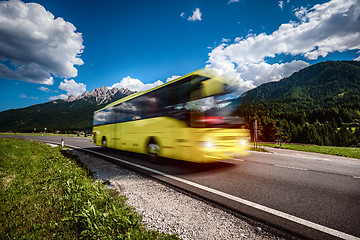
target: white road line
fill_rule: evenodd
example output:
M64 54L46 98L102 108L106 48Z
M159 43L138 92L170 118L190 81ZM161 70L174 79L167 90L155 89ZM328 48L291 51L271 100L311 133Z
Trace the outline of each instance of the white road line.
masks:
M285 156L300 158L306 159L310 159L322 161L331 161L331 162L334 160L330 159L316 156L312 156L303 154L296 153L288 154L280 153L276 153L274 154Z
M230 160L242 162L245 162L245 160L236 158L230 158L232 159L228 159Z
M292 169L297 170L308 171L308 169L304 168L295 167L284 165L280 165L274 164L274 166L284 168Z
M314 156L296 153L289 154L285 153L267 152L256 152L256 154L275 154L280 156L291 157L299 158L316 160L320 161L337 162L337 160L333 159L326 158L319 156ZM360 161L356 159L345 157L340 156L332 155L332 157L336 157L343 158L342 160L338 160L342 163L344 163L354 165L360 165ZM312 153L313 155L317 154L322 155L319 153Z
M223 197L237 202L260 210L291 221L308 227L328 234L342 239L353 240L360 240L360 238L325 226L318 224L312 222L289 214L261 205L226 193L222 192L218 190L207 187L197 183L174 176L168 174L163 172L146 167L133 163L111 156L97 152L86 149L83 149L75 146L67 145L69 147L86 151L109 158L153 173L169 178L186 184Z

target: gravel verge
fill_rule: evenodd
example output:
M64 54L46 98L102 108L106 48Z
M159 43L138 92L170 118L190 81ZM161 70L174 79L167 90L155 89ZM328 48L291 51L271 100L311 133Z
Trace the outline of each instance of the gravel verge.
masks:
M68 152L78 157L81 162L89 166L95 178L100 180L110 182L109 186L127 197L127 203L135 208L137 212L143 216L143 222L151 229L157 229L162 232L176 234L183 239L287 239L284 237L265 231L261 224L255 226L244 220L234 215L201 200L192 197L167 186L155 180L114 164L80 151L74 150L69 150Z

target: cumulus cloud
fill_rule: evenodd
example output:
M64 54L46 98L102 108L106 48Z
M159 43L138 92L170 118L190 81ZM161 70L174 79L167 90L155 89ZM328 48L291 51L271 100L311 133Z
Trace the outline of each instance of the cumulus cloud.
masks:
M68 80L65 79L63 83L62 81L59 86L59 89L63 90L67 92L67 95L73 95L76 97L86 91L86 85L82 83L78 83L73 80L74 79Z
M150 89L161 85L164 83L160 80L156 81L157 82L145 84L138 79L131 78L129 75L128 77L124 78L119 82L112 85L111 88L127 88L133 91L137 91L137 92L149 90Z
M43 86L42 86L38 88L40 90L46 92L50 92L51 90L50 89Z
M68 98L69 97L65 94L61 94L61 95L49 97L49 100L55 100L59 99L64 100Z
M201 20L202 13L201 13L199 8L197 8L193 11L193 15L189 17L188 16L188 21L201 21L202 19Z
M278 80L281 76L286 76L308 65L305 61L295 61L288 63L270 65L266 62L266 58L273 58L281 54L290 55L294 56L298 55L310 60L315 60L321 57L326 57L329 53L360 49L360 0L354 0L344 1L340 0L333 0L323 4L318 4L309 9L303 7L296 9L294 13L298 20L297 22L290 22L282 25L275 31L271 34L262 33L258 35L250 35L243 39L239 38L232 44L223 43L214 49L209 54L209 58L207 67L216 69L221 72L226 72L237 74L240 83L250 87L249 81L255 86L266 81Z
M0 78L13 79L49 85L53 85L53 76L68 78L77 76L77 70L74 65L82 65L83 61L80 57L84 47L81 33L76 32L75 26L59 17L55 18L53 14L48 11L41 5L36 3L25 3L19 0L0 1Z
M169 82L178 78L182 76L178 75L174 75L172 76L167 78L166 82Z
M86 91L86 85L82 83L78 83L73 80L74 79L69 80L65 79L64 81L60 83L59 88L60 89L67 92L65 93L67 94L61 94L57 96L53 96L48 99L52 100L61 99L65 99L69 96L72 95L76 97Z
M277 81L281 79L289 76L300 69L302 69L309 66L309 63L302 61L297 61L295 60L289 63L284 63L280 64L276 63L271 65L263 61L263 62L245 65L240 66L235 70L240 73L241 77L246 80L252 82L254 86L258 86L264 83L271 81Z

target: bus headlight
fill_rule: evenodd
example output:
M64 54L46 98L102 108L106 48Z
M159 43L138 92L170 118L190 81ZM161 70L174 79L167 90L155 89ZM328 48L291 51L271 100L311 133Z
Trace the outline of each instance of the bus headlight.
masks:
M240 145L243 146L247 146L248 145L248 141L245 139L241 139L239 142Z
M200 141L198 142L201 147L206 148L216 148L215 144L211 141Z

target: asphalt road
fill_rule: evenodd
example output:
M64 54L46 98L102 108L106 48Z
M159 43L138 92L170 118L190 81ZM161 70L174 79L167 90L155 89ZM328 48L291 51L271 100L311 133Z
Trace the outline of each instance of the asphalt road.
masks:
M167 159L165 164L154 164L149 162L145 156L108 149L102 149L92 144L91 139L83 138L63 138L66 145L77 147L84 150L96 152L109 159L123 164L172 185L207 199L239 213L302 236L314 239L360 239L360 160L326 155L285 150L270 149L271 153L252 152L249 156L238 159L234 159L212 164L194 164ZM60 143L61 137L21 136L14 136L21 138Z

